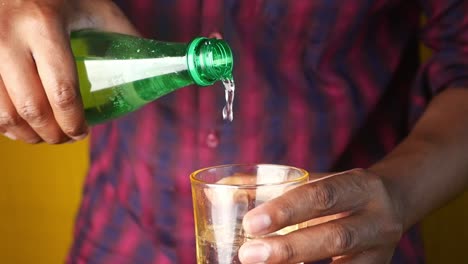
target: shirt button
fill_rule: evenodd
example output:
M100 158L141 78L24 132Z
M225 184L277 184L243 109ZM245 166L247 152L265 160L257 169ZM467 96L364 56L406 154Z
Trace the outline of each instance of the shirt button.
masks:
M206 145L210 148L215 148L219 145L220 141L219 134L218 132L213 130L209 132L206 138L206 142L205 140Z

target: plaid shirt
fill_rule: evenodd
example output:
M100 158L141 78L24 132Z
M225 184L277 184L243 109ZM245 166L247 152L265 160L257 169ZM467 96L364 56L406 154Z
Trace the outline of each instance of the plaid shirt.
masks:
M205 88L187 87L170 94L123 118L93 128L91 146L91 167L85 184L82 204L77 218L74 242L67 263L147 263L162 264L175 263L188 264L195 263L195 241L189 173L202 167L226 163L274 163L294 165L315 172L336 171L369 166L391 151L408 133L433 96L448 86L468 86L468 1L460 0L294 0L199 0L122 0L117 2L145 36L161 40L187 42L196 36L219 32L232 46L235 56L235 79L237 86L234 122L222 121L221 110L224 104L224 91L221 84ZM415 228L404 235L394 257L394 263L423 263L423 254L418 232ZM420 65L418 55L419 39L434 50L434 55L425 65ZM426 28L420 28L420 16L423 11L428 18Z

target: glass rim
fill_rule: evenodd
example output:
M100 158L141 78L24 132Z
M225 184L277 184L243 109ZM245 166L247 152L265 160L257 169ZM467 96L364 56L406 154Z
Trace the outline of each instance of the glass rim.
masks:
M289 165L276 164L262 163L234 163L232 164L226 164L211 166L199 169L195 171L190 174L190 180L192 184L197 184L206 186L211 187L218 187L241 188L246 188L244 189L252 188L256 188L264 186L278 186L287 184L300 182L309 179L309 173L307 170L297 167ZM210 183L202 180L196 177L198 175L203 172L213 169L232 167L259 167L257 166L280 167L295 170L300 172L301 174L300 176L294 179L273 183L251 184L246 184L242 185L238 184L218 183Z

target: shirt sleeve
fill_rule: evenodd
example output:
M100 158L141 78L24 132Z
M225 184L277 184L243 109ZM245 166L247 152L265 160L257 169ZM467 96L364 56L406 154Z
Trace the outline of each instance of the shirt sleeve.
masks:
M420 80L433 96L447 87L459 87L468 88L468 0L419 0L427 18L427 21L421 35L423 43L432 50L432 56L423 66L421 70Z

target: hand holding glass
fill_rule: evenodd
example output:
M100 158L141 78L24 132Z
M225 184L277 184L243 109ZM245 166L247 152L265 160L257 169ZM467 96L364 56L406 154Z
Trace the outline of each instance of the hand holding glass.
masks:
M265 202L281 195L289 190L307 182L309 175L307 171L289 166L262 164L252 165L225 165L198 170L190 175L196 228L197 256L197 264L240 264L237 254L240 247L243 243L252 238L245 233L242 227L242 221L244 216L248 211ZM298 224L283 229L271 235L281 235L299 229Z

